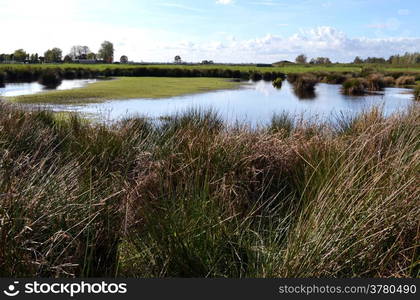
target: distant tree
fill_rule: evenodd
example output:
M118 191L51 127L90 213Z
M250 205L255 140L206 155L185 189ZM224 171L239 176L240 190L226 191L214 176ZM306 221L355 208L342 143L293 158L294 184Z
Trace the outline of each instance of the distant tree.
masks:
M182 61L181 57L178 55L176 55L174 59L175 63L181 63Z
M66 55L63 60L65 64L66 63L72 63L73 61L72 57L70 55Z
M303 54L301 54L297 56L295 60L297 62L295 63L302 64L306 64L307 62L307 56Z
M56 63L61 62L62 58L62 50L58 48L52 48L54 49L50 49L45 52L44 55L45 62L50 63Z
M122 55L120 58L120 63L125 64L129 63L128 62L128 57L126 55Z
M108 41L104 41L101 45L101 47L99 51L98 52L98 56L107 63L112 63L114 58L114 47L112 43Z
M97 55L95 53L91 52L89 53L88 53L86 57L87 57L87 59L91 60L95 60L97 59Z
M13 54L13 59L16 61L20 62L24 62L27 57L27 53L22 49L17 49L19 50L15 50Z
M88 46L84 46L76 45L71 47L70 54L69 54L73 60L78 59L86 59L88 54L91 53L91 52Z
M35 54L31 54L30 57L30 59L29 59L31 63L37 63L39 62L38 58L38 54L36 52Z
M362 64L363 62L363 60L358 56L356 56L353 62L355 64Z
M332 63L330 59L327 57L317 57L316 59L314 58L311 59L310 64L330 64Z

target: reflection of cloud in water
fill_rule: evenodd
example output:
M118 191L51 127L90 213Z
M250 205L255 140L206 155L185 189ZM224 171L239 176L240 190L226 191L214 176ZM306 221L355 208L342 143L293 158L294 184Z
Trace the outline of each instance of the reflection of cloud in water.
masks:
M42 85L37 82L25 83L8 83L3 87L0 86L0 96L9 97L17 96L34 94L42 92L48 90L65 90L77 88L80 88L90 83L96 82L96 79L77 79L75 80L63 80L60 85L53 89L46 88Z
M382 95L369 95L357 97L345 96L340 93L341 85L317 84L315 95L311 95L311 101L303 101L296 96L292 87L286 80L280 90L273 87L271 82L261 81L257 83L248 84L239 89L218 91L161 99L144 99L118 100L101 103L81 105L54 105L49 107L56 110L77 111L85 113L98 115L105 120L117 120L130 115L139 115L157 119L161 117L184 111L191 108L212 109L216 110L224 120L231 124L237 121L246 123L253 126L267 124L274 114L285 112L308 119L316 118L320 121L333 119L330 116L341 112L346 115L352 115L368 110L374 106L383 107L384 113L387 114L407 108L410 104L414 103L412 93L410 89L387 88ZM411 92L408 94L401 94L404 92Z

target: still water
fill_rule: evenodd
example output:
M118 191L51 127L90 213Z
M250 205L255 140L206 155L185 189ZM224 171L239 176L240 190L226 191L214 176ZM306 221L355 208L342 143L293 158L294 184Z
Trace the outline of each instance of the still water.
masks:
M9 97L25 95L34 94L46 91L45 87L37 82L32 82L30 83L7 83L4 87L0 87L0 96ZM55 90L66 90L76 88L81 88L87 84L92 83L98 81L95 79L82 79L78 80L63 80L61 84Z
M268 124L274 114L287 113L308 119L325 120L330 120L336 115L343 114L347 115L360 113L374 107L380 107L386 115L406 109L414 102L411 89L399 88L388 88L379 93L356 97L342 95L340 91L341 85L317 84L315 94L309 95L297 95L291 85L285 81L281 89L275 89L270 82L260 81L256 83L246 83L239 89L217 91L160 99L142 99L116 100L100 103L81 105L54 105L45 107L58 111L75 111L88 114L99 120L114 121L128 116L139 115L154 118L167 116L194 108L216 110L226 122L231 124L237 122L245 123L252 126ZM93 80L76 80L72 81L64 81L58 89L73 88L87 84ZM28 84L33 89L24 91L29 93L39 89L36 84ZM9 94L13 91L8 86Z

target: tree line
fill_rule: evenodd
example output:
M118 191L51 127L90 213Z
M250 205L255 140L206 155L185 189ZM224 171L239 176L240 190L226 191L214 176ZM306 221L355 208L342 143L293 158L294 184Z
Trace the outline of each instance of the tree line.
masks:
M420 53L418 52L410 53L406 52L405 54L401 55L393 55L386 59L382 57L368 57L364 59L358 56L353 60L353 64L392 64L399 65L416 64L420 64ZM331 60L327 57L321 57L313 58L308 62L308 58L305 54L301 54L296 57L295 62L298 64L332 64Z
M71 47L70 51L67 55L63 56L63 51L59 48L55 47L44 52L43 56L38 55L38 53L31 54L22 49L18 49L9 54L0 54L0 63L16 62L19 63L57 63L90 62L114 63L114 44L108 41L104 41L101 45L97 53L94 52L87 46L76 45ZM128 63L128 57L124 54L120 59L120 63Z

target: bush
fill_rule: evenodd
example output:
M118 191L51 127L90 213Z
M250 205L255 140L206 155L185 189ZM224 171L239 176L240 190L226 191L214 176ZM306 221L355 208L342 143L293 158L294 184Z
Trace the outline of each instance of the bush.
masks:
M47 88L49 89L53 89L60 85L62 81L61 77L56 72L52 71L45 72L47 73L42 74L39 80L39 83L43 85Z
M366 92L366 88L368 84L366 80L363 78L350 78L352 79L348 79L343 83L342 88L343 93L347 95L364 95Z
M401 76L396 80L396 84L397 86L414 85L415 83L415 77L413 76Z

